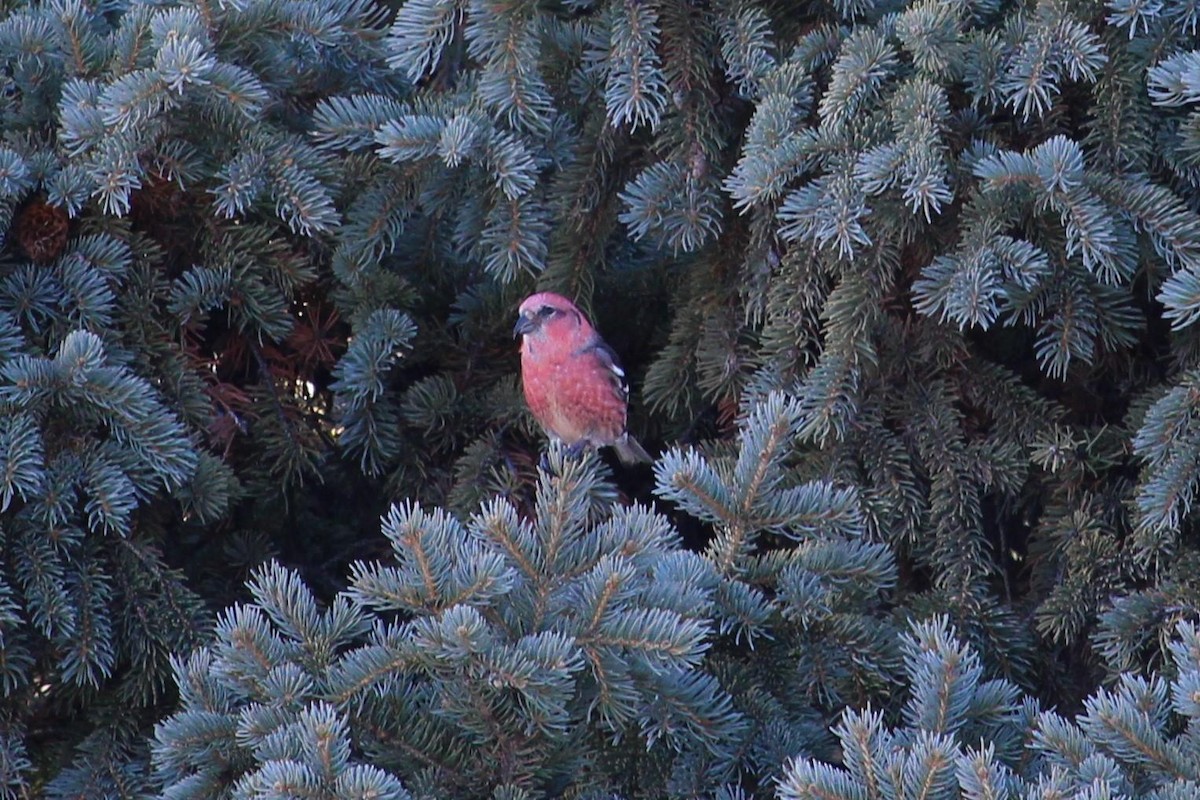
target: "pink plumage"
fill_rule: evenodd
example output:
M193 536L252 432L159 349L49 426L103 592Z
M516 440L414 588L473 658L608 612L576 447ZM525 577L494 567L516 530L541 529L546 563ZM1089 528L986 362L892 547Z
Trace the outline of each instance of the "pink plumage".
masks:
M567 298L549 291L530 295L522 302L513 335L522 337L521 352L522 381L525 398L533 415L549 436L573 447L612 446L625 464L652 459L626 429L628 391L623 370L614 352L602 339L579 309Z

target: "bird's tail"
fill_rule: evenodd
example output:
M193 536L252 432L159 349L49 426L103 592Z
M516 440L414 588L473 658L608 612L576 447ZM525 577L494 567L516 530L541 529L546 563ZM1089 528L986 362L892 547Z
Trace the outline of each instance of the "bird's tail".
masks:
M627 466L639 463L652 463L653 459L633 436L625 434L613 444L614 449L621 462Z

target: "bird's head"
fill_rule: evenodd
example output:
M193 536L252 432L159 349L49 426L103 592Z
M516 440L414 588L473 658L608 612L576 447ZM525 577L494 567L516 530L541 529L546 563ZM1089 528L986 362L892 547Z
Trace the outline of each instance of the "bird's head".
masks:
M530 296L523 301L519 308L519 316L513 330L514 337L530 337L543 338L549 334L568 336L588 325L582 314L571 301L560 295L549 292L542 292Z

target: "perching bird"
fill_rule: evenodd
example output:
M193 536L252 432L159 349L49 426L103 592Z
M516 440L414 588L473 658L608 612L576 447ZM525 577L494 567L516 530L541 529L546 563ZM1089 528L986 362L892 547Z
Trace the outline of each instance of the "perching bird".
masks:
M587 446L612 446L623 463L650 462L651 458L626 429L628 390L624 372L616 355L572 302L561 295L543 291L522 301L513 334L522 338L521 351L522 380L525 398L533 415L549 436L566 444L577 451Z

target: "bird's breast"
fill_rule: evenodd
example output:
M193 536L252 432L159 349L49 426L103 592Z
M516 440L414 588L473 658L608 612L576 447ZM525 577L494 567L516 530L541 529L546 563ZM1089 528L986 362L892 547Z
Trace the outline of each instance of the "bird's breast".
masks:
M577 357L547 358L545 351L532 353L522 352L523 389L528 406L539 423L553 436L570 445L585 439L597 444L613 442L625 429L625 406L613 392L610 379L591 361Z

